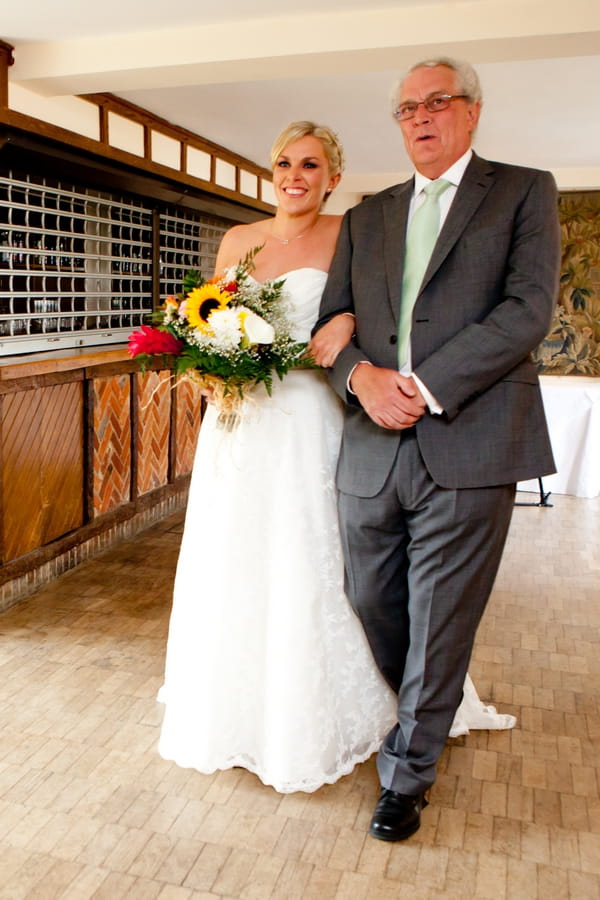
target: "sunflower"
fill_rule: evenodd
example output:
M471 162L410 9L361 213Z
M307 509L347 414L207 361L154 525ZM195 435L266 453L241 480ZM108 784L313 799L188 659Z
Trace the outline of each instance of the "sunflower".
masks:
M208 320L212 312L219 309L226 309L232 298L231 294L222 290L216 285L207 283L190 291L186 298L185 304L186 316L191 327L208 334L211 330Z

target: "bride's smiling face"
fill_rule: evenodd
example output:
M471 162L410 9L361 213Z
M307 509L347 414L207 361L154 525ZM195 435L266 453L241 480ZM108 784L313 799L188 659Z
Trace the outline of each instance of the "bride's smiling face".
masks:
M273 185L279 207L292 215L297 215L320 209L325 195L335 187L339 180L339 175L331 176L329 162L321 141L312 135L307 135L287 145L276 160L273 172Z

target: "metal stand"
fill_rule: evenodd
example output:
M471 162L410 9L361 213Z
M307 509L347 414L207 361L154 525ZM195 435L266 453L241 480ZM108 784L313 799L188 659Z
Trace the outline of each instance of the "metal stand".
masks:
M541 507L553 507L553 504L547 502L551 492L546 492L545 493L541 476L538 480L540 497L538 502L515 502L514 506Z

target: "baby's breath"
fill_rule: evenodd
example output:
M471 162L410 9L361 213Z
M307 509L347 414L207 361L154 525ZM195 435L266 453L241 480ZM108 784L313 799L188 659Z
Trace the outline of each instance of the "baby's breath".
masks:
M157 318L155 330L167 333L182 342L181 350L175 357L175 370L178 375L193 374L195 380L209 379L211 387L218 385L222 396L235 392L241 398L246 390L262 382L270 394L274 372L281 380L291 368L314 366L306 354L307 343L294 341L291 332L289 299L285 295L283 279L273 279L260 283L251 278L257 247L247 253L245 258L217 281L206 282L197 270L188 272L184 278L182 294L168 300ZM264 343L251 343L249 335L259 340ZM141 350L136 356L145 356Z

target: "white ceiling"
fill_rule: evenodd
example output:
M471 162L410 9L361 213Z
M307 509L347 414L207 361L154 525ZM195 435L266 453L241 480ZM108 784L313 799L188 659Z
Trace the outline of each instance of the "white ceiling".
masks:
M388 94L397 74L414 61L441 53L470 59L479 71L484 93L484 108L475 147L487 157L559 170L600 168L600 4L595 0L499 0L372 0L307 0L288 6L283 0L107 0L89 5L78 0L31 0L2 10L0 37L15 46L15 63L10 76L30 89L49 95L109 91L266 166L271 139L291 120L308 118L328 124L338 132L346 148L348 177L364 181L408 170L398 128L389 115Z

